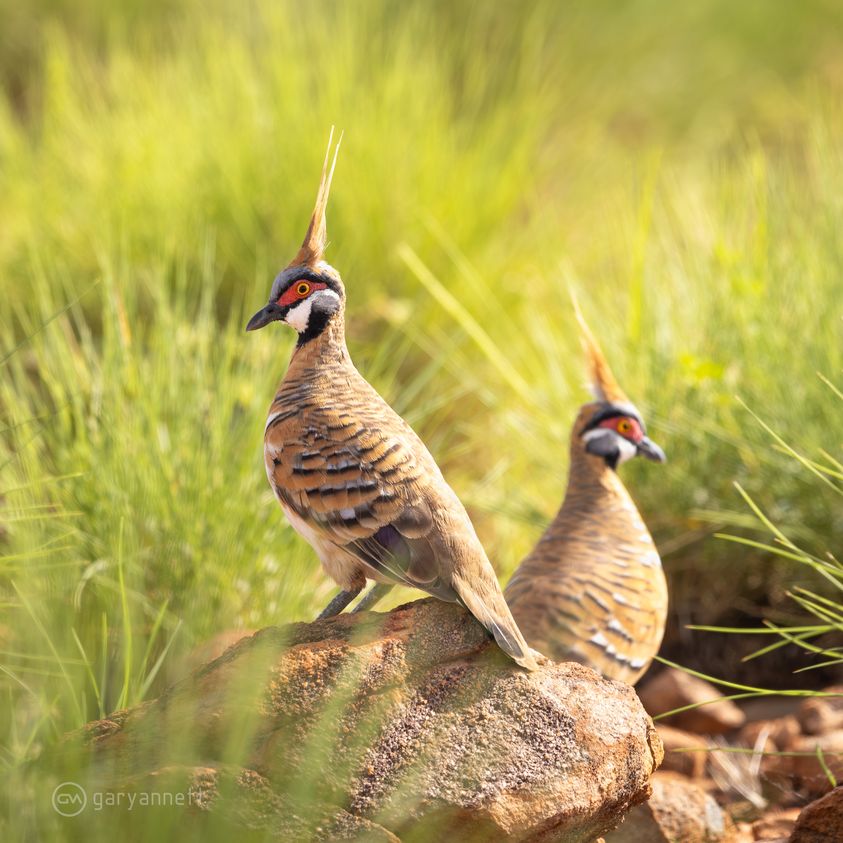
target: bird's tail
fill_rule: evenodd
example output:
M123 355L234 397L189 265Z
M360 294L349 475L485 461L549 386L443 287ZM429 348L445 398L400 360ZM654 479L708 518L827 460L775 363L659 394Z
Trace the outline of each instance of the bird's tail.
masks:
M493 636L498 646L518 664L525 669L533 671L539 668L527 643L519 629L507 605L497 581L491 578L487 583L484 578L468 583L455 576L452 584L461 602L471 613Z

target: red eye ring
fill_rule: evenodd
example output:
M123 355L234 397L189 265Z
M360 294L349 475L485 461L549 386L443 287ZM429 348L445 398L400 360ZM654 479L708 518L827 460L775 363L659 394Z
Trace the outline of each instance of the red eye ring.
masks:
M599 422L599 427L610 429L627 439L636 443L641 441L644 437L644 433L638 421L634 418L622 416L613 416Z
M277 304L284 307L290 307L304 299L316 291L326 289L328 285L322 282L298 279L287 287L283 293L277 300Z

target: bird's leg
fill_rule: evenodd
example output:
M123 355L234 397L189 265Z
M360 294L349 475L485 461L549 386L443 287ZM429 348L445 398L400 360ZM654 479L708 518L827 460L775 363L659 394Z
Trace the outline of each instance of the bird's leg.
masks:
M353 613L357 613L371 609L393 588L393 585L388 583L375 583L363 597L353 610Z
M319 620L332 617L342 612L349 604L360 592L365 584L365 579L360 586L353 587L350 589L341 591L333 598L322 612L318 615L317 620Z

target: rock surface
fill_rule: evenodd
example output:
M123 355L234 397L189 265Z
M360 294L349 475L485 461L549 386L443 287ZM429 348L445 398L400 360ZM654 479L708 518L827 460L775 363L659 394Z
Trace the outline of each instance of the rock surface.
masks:
M696 784L680 774L667 771L658 771L653 778L653 792L649 801L631 810L621 825L606 836L606 843L689 843L725 843L734 839L735 831L729 819L714 799Z
M790 838L790 843L838 843L843 837L843 786L838 786L823 797L806 806L799 815Z
M486 840L591 841L616 825L627 810L648 798L651 776L662 755L660 739L630 686L601 679L581 665L544 663L535 674L518 669L490 642L483 628L460 607L425 599L384 614L343 615L330 620L265 629L241 641L152 702L111 716L68 738L63 747L75 765L90 760L98 787L147 789L151 778L176 776L197 796L186 815L212 814L235 828L267 829L275 838L358 839L393 841L411 833L413 839Z
M243 840L243 829L258 829L270 839L277 841L300 841L314 839L327 842L356 840L368 843L400 843L399 838L380 825L315 799L301 809L285 795L276 793L268 780L253 770L219 764L214 767L171 766L122 782L119 791L149 794L188 793L188 801L197 820L216 822L221 814L231 830L238 829L237 840Z
M695 733L713 735L726 733L741 727L745 721L745 714L735 703L727 699L711 684L697 677L673 668L667 668L645 683L639 691L640 698L651 717L686 706L693 705L697 706L663 719L664 724Z

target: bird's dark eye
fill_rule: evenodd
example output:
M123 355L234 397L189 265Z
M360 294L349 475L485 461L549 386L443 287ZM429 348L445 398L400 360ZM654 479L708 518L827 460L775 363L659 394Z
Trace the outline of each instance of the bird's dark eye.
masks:
M304 297L309 293L311 289L311 285L306 282L300 282L296 288L296 294L300 297Z

